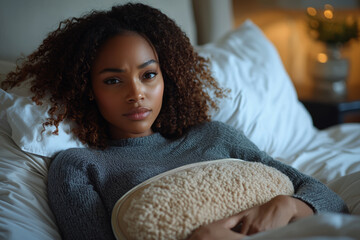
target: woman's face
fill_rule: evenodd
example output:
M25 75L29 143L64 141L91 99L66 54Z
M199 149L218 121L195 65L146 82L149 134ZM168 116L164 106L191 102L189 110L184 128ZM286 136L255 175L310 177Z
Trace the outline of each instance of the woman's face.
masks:
M99 110L108 123L111 137L115 139L141 137L150 135L153 133L151 128L161 109L164 87L164 83L157 55L151 44L146 39L135 33L129 32L124 34L118 35L110 39L101 47L93 65L91 73L93 93Z

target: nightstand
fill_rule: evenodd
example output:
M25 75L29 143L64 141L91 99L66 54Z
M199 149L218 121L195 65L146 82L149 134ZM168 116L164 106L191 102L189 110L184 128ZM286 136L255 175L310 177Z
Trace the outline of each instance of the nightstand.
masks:
M315 86L305 85L303 86L296 86L297 91L299 100L301 101L309 112L312 117L314 125L319 129L323 129L337 124L348 122L360 122L360 85L350 86L347 87L347 92L346 96L340 96L333 94L326 94L318 92Z

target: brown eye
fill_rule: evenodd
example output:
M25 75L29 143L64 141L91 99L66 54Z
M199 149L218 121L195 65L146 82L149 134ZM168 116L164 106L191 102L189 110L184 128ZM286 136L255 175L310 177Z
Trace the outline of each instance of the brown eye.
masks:
M120 83L120 80L116 78L107 78L109 79L105 79L104 82L104 83L108 85L111 85L115 84Z
M157 73L155 72L147 72L145 73L143 78L146 79L152 79L156 77Z

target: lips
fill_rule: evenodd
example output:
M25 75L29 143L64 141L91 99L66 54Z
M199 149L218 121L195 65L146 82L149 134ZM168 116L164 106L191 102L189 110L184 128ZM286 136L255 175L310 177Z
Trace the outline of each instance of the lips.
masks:
M138 107L140 108L135 108L129 111L128 113L122 115L124 116L131 120L133 120L137 121L142 120L146 118L150 115L151 111L151 109L144 107Z

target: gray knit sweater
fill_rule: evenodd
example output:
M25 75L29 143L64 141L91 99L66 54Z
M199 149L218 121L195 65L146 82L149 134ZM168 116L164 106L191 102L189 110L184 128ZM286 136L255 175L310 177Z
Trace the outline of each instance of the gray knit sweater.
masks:
M249 161L260 162L276 168L288 176L293 183L295 190L295 197L305 201L317 212L325 211L346 212L347 208L343 201L323 184L272 158L260 150L240 132L222 123L212 122L195 127L184 136L175 140L169 140L163 137L158 133L145 137L111 141L111 147L103 151L84 148L66 150L57 155L50 167L48 179L48 195L50 206L54 214L62 235L64 239L114 239L111 226L111 214L114 205L119 198L133 187L151 177L174 168L190 163L227 158L237 158Z

